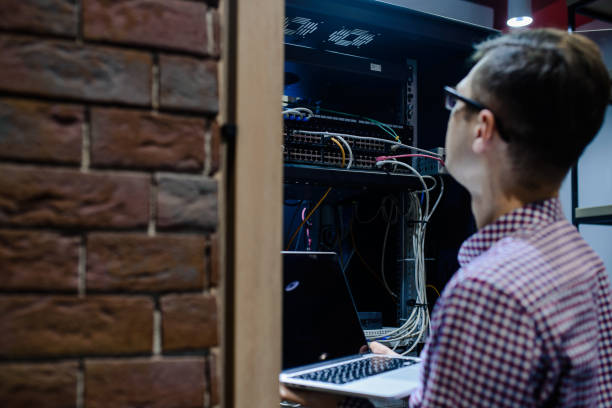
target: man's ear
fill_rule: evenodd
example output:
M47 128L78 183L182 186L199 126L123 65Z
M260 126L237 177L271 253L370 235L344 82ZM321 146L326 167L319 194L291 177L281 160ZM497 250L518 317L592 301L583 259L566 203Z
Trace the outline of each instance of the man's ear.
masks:
M491 148L493 139L495 120L493 113L487 109L483 109L478 114L477 121L473 129L473 138L472 149L474 153L481 154Z

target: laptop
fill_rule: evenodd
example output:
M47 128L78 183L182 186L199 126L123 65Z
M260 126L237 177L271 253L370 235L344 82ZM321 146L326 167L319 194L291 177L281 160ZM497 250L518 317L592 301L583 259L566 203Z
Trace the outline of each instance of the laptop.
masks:
M369 350L347 282L338 262L336 254L332 252L283 252L284 289L283 296L283 370L278 378L285 386L381 400L405 398L419 385L419 359L411 357L395 357L372 354Z

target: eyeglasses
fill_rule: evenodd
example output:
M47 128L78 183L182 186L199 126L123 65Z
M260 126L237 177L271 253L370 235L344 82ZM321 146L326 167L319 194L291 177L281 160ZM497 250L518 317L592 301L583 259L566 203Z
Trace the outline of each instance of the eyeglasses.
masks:
M451 110L456 106L457 100L461 100L472 107L478 110L489 109L480 103L471 99L461 95L454 89L445 85L444 89L445 95L445 105L446 109Z
M492 112L491 110L484 105L474 100L459 94L455 89L448 86L444 86L445 100L445 108L450 111L455 107L458 100L460 100L467 104L467 105L480 111L486 109ZM504 141L509 142L510 140L507 134L502 130L502 126L498 116L494 114L495 116L495 122L499 133L501 137Z

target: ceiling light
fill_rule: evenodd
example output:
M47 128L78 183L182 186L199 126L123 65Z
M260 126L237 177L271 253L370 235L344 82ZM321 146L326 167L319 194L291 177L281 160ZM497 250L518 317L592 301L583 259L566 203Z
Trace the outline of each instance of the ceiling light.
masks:
M531 0L508 0L508 16L507 25L511 27L523 27L528 25L532 23L533 19L531 9Z

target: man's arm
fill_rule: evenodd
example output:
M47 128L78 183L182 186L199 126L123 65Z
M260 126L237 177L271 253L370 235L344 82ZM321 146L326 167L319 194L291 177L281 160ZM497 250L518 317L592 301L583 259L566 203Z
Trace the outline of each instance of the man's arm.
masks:
M432 332L423 355L422 387L410 397L411 407L502 407L533 406L535 395L534 375L541 355L534 323L516 298L486 282L471 278L452 285L444 292L439 308L433 313Z

